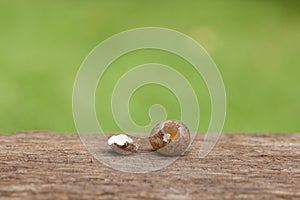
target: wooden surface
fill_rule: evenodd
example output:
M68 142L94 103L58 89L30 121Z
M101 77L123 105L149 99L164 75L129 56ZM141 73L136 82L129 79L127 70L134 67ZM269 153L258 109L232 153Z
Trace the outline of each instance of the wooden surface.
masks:
M105 166L91 157L76 134L57 134L49 132L37 132L21 132L11 135L0 135L0 199L89 199L93 198L104 199L240 199L300 199L300 134L223 134L213 151L205 159L199 159L197 155L199 147L192 147L188 155L181 157L170 166L162 170L148 173L136 174L117 171ZM198 135L196 141L202 140L202 135Z

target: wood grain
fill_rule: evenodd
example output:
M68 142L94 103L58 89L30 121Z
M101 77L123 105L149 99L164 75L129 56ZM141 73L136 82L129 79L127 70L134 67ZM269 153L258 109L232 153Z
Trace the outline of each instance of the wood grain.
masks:
M197 155L199 148L194 145L186 156L181 157L174 163L165 169L148 173L135 174L116 171L100 163L90 155L80 141L77 134L58 134L50 132L36 131L34 132L20 132L10 135L0 135L0 199L7 199L133 199L300 199L300 134L223 134L213 151L204 159L199 159ZM204 135L198 135L195 141L200 143Z

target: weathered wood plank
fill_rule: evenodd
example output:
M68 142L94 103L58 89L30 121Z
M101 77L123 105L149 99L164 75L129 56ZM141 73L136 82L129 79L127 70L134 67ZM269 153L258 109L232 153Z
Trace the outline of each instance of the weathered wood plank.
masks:
M198 159L198 147L192 147L188 155L180 158L172 165L162 170L143 174L135 174L122 172L111 169L98 162L89 155L76 134L57 134L49 132L21 132L11 135L0 135L0 198L21 199L50 199L88 199L92 198L107 199L234 199L300 199L300 134L223 134L217 145L205 159ZM202 139L202 135L195 137L198 141Z

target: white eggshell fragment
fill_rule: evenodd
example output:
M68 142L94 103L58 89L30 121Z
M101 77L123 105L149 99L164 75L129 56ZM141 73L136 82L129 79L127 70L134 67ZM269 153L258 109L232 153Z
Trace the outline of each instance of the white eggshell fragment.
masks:
M116 152L123 155L127 155L132 153L137 152L138 148L138 144L131 138L128 135L124 134L117 134L119 135L114 135L109 138L108 141L108 145Z

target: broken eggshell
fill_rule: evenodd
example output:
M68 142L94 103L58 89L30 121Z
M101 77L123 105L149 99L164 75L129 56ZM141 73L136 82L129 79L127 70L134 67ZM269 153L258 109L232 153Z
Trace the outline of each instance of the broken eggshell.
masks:
M137 142L135 142L132 138L125 134L117 134L119 135L114 135L109 138L108 141L108 145L116 152L123 155L126 155L137 152L139 146Z
M190 137L191 139L190 133L187 127L181 122L177 120L169 120L162 122L155 127L152 131L149 138L149 141L154 150L164 155L171 156L176 156L180 155L184 153L188 147L190 143Z

